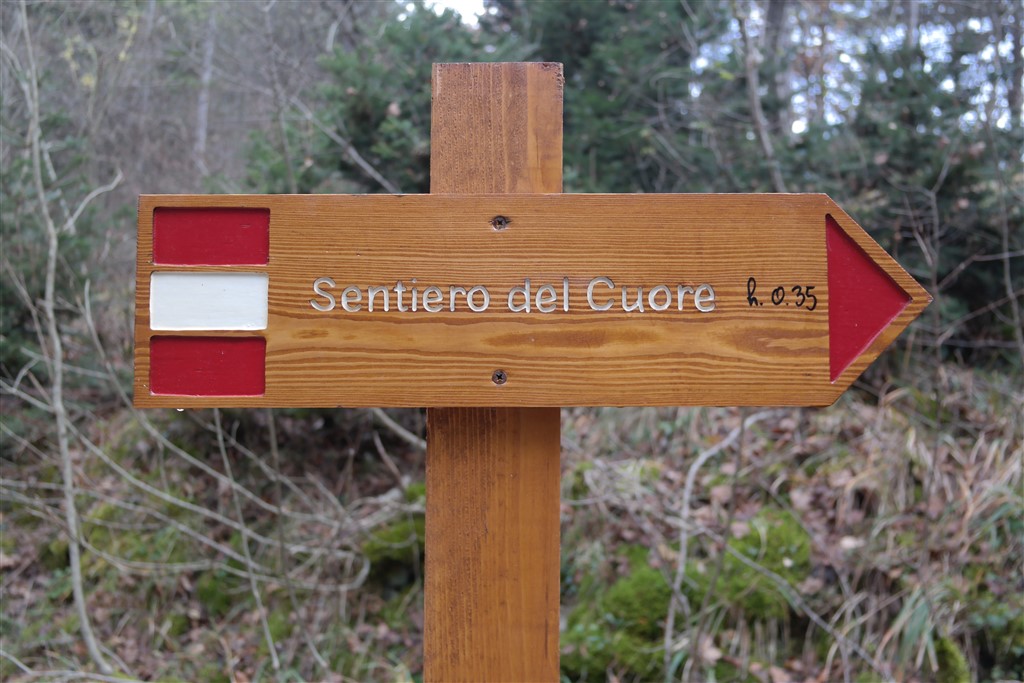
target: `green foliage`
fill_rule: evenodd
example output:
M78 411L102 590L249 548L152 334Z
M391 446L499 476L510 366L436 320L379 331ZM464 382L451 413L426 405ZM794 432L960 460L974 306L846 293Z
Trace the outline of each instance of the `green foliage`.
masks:
M404 193L429 193L431 71L433 62L516 61L525 58L529 48L500 35L489 35L468 29L451 9L438 14L417 0L409 11L396 2L371 30L376 36L373 59L367 59L363 51L339 48L320 63L328 77L320 90L324 105L317 112L317 117L349 143L380 174ZM291 149L309 148L310 152L303 158L282 159L282 145L271 137L256 134L253 142L248 184L254 191L289 192L285 163L291 164L299 192L381 192L384 188L332 140L318 134L308 142L293 127L288 130Z
M571 0L555 3L523 3L512 0L497 0L498 17L491 26L495 32L505 27L536 46L536 58L565 64L564 150L565 186L567 192L685 191L694 187L692 178L683 177L711 161L706 149L685 160L685 169L679 164L677 148L692 132L692 121L681 110L694 74L692 63L697 45L691 39L712 40L727 28L727 17L710 3L627 2L616 0ZM667 126L656 126L659 119L672 122ZM698 173L701 178L713 177L713 173Z
M810 570L810 538L797 519L787 512L767 509L748 522L751 530L742 537L730 539L729 547L766 569L778 575L794 586L805 578ZM722 603L742 612L749 620L786 619L790 609L787 599L772 580L748 566L730 553L722 559L722 569L714 588L714 593ZM691 584L691 592L698 604L704 593L711 589L711 565L716 562L716 557L702 563L692 563L686 572Z
M63 533L60 533L47 543L40 549L39 558L40 563L49 570L54 571L67 568L69 564L69 545L67 540Z
M937 672L937 683L970 683L971 679L970 669L963 653L954 641L947 637L937 639L935 646L938 667Z
M608 586L592 581L585 582L578 606L569 614L566 631L562 636L561 668L564 675L574 680L589 680L603 675L605 671L612 670L649 680L658 676L662 666L662 646L661 641L671 590L663 575L647 564L649 552L641 546L626 546L619 551L630 567L629 572Z
M575 618L561 637L562 651L560 662L562 674L572 680L602 680L607 671L613 670L623 675L631 675L643 680L654 680L660 676L662 656L659 645L624 631L616 631L598 622Z
M964 344L964 339L982 337L1014 338L1008 308L1000 305L972 316L984 303L1003 301L1008 282L1000 259L975 261L976 256L1003 252L1004 233L1011 251L1024 248L1024 210L1020 202L1007 202L1006 187L1022 182L1019 158L1006 165L1024 145L1024 127L1000 127L979 121L977 105L987 84L974 73L981 66L976 56L959 53L954 39L952 60L937 60L916 47L893 48L882 36L872 38L860 59L867 78L850 73L849 89L856 89L857 104L849 106L836 122L817 121L783 158L793 177L801 177L801 190L830 192L888 250L929 288L937 300L927 314L936 324L936 331L956 332L948 352L992 361L1000 357L1019 363L1019 357L999 351L998 343L986 354L984 344ZM1015 263L1009 277L1017 291L1024 285L1024 271Z
M227 588L233 583L227 573L222 570L212 570L203 573L196 582L196 597L212 619L218 619L226 615L234 606L235 598Z
M648 566L644 566L633 570L630 574L620 579L611 586L603 597L602 604L606 617L613 627L645 639L655 639L662 629L672 591L661 572Z
M209 681L209 683L232 683L232 678L225 670L221 664L210 662L202 665L198 672L198 680Z
M267 625L271 638L275 644L281 642L289 637L293 631L295 626L290 619L290 612L282 608L278 608L269 612L267 616ZM269 656L269 646L265 638L260 643L259 653L263 656Z
M42 215L30 160L26 153L10 158L0 174L0 241L4 266L0 271L0 375L11 378L32 359L29 353L40 353L41 316L38 306L44 295L48 247L48 234ZM55 163L66 175L55 180L44 174L45 199L59 234L60 254L55 273L55 293L62 300L72 300L81 289L80 278L87 273L101 236L94 234L91 222L92 212L87 210L77 221L74 232L66 230L61 207L86 194L89 189L81 170L86 150L85 140L65 132L71 125L64 117L50 115L39 124L54 148ZM24 142L10 140L6 126L0 129L0 142L4 147L23 148ZM46 373L41 364L36 364L35 372ZM61 314L62 321L71 318L66 312Z
M566 478L568 482L568 490L567 495L570 500L580 500L586 498L589 494L589 489L585 477L587 471L591 470L594 466L592 462L585 460L576 464L575 466Z
M375 532L363 542L361 550L371 565L371 578L389 590L401 590L411 585L417 576L422 576L424 554L425 520L421 513L403 518Z
M971 628L979 637L982 655L992 679L1024 679L1024 603L1019 599L1007 599L996 596L986 590L981 590L975 595L966 596L969 606L967 621Z
M424 482L413 482L408 485L405 490L405 495L406 501L410 503L425 502L426 496L426 486Z

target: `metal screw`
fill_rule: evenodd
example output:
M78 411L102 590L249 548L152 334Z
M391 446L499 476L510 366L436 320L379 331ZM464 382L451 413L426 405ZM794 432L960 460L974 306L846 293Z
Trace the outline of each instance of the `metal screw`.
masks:
M490 224L494 230L499 231L503 230L507 228L512 221L506 217L502 215L498 215L491 219Z
M507 373L503 370L499 369L492 372L492 382L496 385L502 385L506 383L508 378Z

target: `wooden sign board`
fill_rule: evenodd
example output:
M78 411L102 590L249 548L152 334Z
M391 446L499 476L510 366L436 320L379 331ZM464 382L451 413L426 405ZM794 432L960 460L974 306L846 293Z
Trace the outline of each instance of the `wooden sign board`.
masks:
M928 304L929 295L826 195L549 195L282 195L144 196L140 198L136 310L135 403L141 407L528 406L829 405Z

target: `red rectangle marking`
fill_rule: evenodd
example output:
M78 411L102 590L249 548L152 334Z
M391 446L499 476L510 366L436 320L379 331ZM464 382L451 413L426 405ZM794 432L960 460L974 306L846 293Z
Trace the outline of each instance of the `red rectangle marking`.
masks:
M150 339L150 392L155 395L204 396L259 396L265 394L266 339L262 337L229 338L225 337L202 337L156 336Z
M269 208L200 208L156 207L153 216L153 241L154 263L172 265L266 265L269 259Z

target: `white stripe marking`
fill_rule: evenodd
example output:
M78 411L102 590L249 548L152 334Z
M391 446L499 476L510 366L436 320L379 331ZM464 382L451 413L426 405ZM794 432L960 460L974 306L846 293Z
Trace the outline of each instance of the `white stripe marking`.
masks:
M265 273L179 272L160 272L151 274L150 310L151 330L262 330L267 328L269 276Z

